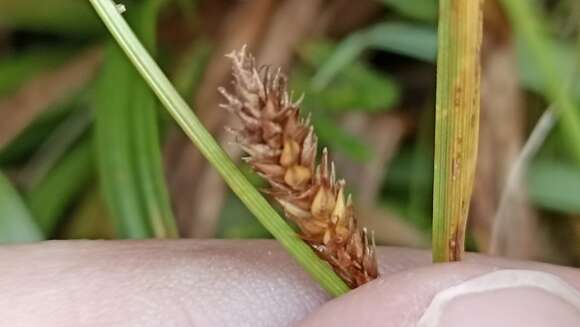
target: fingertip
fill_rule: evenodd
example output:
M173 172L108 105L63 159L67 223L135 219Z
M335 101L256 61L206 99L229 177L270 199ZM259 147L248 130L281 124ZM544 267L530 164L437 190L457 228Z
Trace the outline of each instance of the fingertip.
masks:
M326 304L310 315L302 322L302 326L351 326L355 325L372 326L416 326L427 327L450 326L543 326L550 322L559 326L580 326L580 294L573 285L556 274L526 269L501 269L488 265L464 263L434 265L410 270L383 277Z
M283 325L295 322L326 301L328 297L290 257L274 241L184 241L61 241L0 249L0 272L0 315L2 324L26 326L77 326L86 324L115 325L120 322L129 326L234 326L242 322L248 325Z
M416 323L434 295L440 290L462 282L471 277L476 276L491 270L491 268L475 264L448 264L417 268L385 276L361 287L339 298L329 302L310 315L302 322L302 326L351 326L355 325L370 326L410 326Z

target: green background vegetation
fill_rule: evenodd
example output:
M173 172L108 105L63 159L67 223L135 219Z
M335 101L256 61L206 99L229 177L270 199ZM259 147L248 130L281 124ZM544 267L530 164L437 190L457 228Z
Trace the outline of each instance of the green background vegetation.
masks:
M183 136L109 35L87 1L67 0L0 0L0 242L26 242L47 239L102 238L106 239L184 237L261 238L270 235L218 179L207 177L212 172ZM303 110L311 116L321 142L329 148L361 209L362 220L375 229L379 243L423 247L428 246L431 235L437 6L436 1L412 0L331 1L313 6L315 13L311 18L298 19L283 7L297 1L260 1L270 9L258 10L245 1L127 0L125 17L211 133L227 145L230 139L220 137L228 116L217 107L214 80L228 84L219 67L228 67L224 54L247 42L257 55L273 40L280 44L267 54L286 69L296 94L305 93ZM480 152L479 169L490 167L492 173L477 175L470 217L468 249L489 252L489 240L495 237L509 238L523 232L532 234L529 241L498 253L580 266L580 170L578 166L580 85L578 81L580 3L574 0L532 1L503 0L485 6L482 113L491 99L508 95L486 93L485 88L496 91L492 61L498 53L514 51L507 74L518 78L513 90L520 104L505 108L505 116L482 118L481 148L495 147L496 151ZM554 103L559 120L528 165L522 185L515 192L530 200L525 202L524 228L513 225L503 232L491 229L508 172L516 157L502 154L503 146L520 150L539 117ZM290 32L275 34L276 20L288 19L308 26L308 32L288 37L299 41L284 40ZM251 41L239 30L228 28L235 21L265 21ZM358 20L340 17L354 8L369 11ZM376 186L369 192L361 176L375 176ZM503 122L508 132L493 132L498 122ZM248 173L258 187L262 181ZM174 154L191 153L189 159ZM523 254L517 250L525 247L531 250ZM87 75L79 83L77 74ZM49 95L39 91L55 89ZM185 169L191 158L191 172ZM385 140L394 140L388 149ZM170 177L183 170L185 175ZM209 225L198 219L209 219Z

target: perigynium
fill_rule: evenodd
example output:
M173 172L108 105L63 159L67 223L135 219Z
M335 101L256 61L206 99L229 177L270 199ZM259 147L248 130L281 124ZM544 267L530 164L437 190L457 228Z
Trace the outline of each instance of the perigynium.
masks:
M353 209L352 196L345 196L345 181L336 179L334 165L329 159L327 150L323 149L319 164L317 166L317 138L309 118L302 118L299 114L301 100L294 101L287 90L287 78L279 69L273 70L267 66L257 67L254 58L243 48L228 55L232 61L233 81L233 90L227 91L223 88L219 89L228 102L221 106L238 117L241 123L241 129L230 129L247 155L245 159L253 169L267 181L270 187L265 191L283 207L287 218L296 223L300 230L300 235L316 252L320 257L330 263L337 274L351 287L357 287L377 277L378 273L374 242L370 240L367 231L359 227Z

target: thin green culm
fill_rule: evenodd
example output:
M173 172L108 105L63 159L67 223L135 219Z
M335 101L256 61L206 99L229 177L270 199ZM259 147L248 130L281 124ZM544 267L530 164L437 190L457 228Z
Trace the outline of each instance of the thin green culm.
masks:
M234 192L265 227L282 245L311 275L321 286L334 296L341 295L349 290L345 283L334 273L328 264L319 259L310 247L300 239L290 227L249 182L203 126L186 103L180 96L156 63L147 52L118 11L114 3L109 0L90 0L95 9L113 36L139 72L175 120L197 147L204 156L221 175Z

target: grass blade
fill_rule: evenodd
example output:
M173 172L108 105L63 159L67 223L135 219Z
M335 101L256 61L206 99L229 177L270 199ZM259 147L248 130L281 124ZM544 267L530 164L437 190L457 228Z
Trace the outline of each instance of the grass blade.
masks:
M9 242L29 242L42 240L43 236L19 194L13 187L8 179L0 172L0 243Z
M38 184L33 186L26 196L31 212L33 212L38 224L43 232L48 238L52 236L64 213L71 203L76 200L77 196L90 181L94 174L94 158L92 144L91 140L85 139L78 144L57 163L44 178Z
M68 101L84 87L92 77L100 63L101 54L98 49L92 48L83 52L67 63L56 69L36 75L9 97L0 101L0 113L7 118L0 120L0 149L11 142L29 125L44 112L48 111L55 105ZM14 111L14 107L19 109Z
M578 200L578 194L580 194L580 173L575 165L569 165L561 162L545 159L535 163L530 167L528 187L528 192L531 199L535 204L543 208L563 213L575 214L576 215L580 214L580 203Z
M313 110L312 115L312 120L320 139L332 149L337 149L345 153L352 159L358 162L369 162L375 155L371 148L361 139L349 132L344 130L339 124L323 113L319 113Z
M67 49L43 47L39 47L32 50L28 50L22 53L0 57L0 96L4 97L14 92L26 81L40 72L47 70L50 67L61 65L66 60L71 58L71 50Z
M96 115L96 131L99 154L99 167L106 199L117 225L120 236L127 238L169 237L173 238L177 237L177 230L170 204L162 168L157 117L157 103L154 95L142 80L115 43L108 48L107 59L99 86L98 109ZM154 47L156 17L163 0L149 0L140 6L133 17L138 24L138 29L150 48Z
M576 162L580 164L580 119L578 116L580 109L576 104L565 86L565 79L561 79L560 71L557 66L560 61L556 60L554 49L556 48L552 42L545 36L543 23L540 18L539 14L535 11L534 3L530 1L512 0L503 0L502 2L519 38L523 41L529 50L525 53L538 69L538 73L544 81L544 96L556 105L558 117L565 137L566 143L569 147L572 155Z
M437 45L437 37L436 32L432 27L426 26L420 26L402 23L397 23L389 22L387 23L380 23L367 29L352 34L339 44L333 54L324 64L317 73L312 81L313 89L318 90L325 88L336 76L339 72L355 62L362 52L370 48L378 49L392 52L433 63L436 55Z
M60 228L58 236L64 239L117 239L112 221L109 216L104 202L102 198L102 193L97 186L88 188L83 196L78 202L66 223Z
M437 78L434 174L433 221L433 261L455 261L461 259L464 251L465 231L475 174L479 126L481 53L482 29L482 0L441 0L439 20Z
M42 33L53 32L60 33L64 35L80 36L93 35L100 32L97 19L91 11L89 6L84 1L72 0L44 0L40 2L33 0L2 0L0 3L0 20L3 26L13 27L19 29L44 32Z
M312 87L312 68L324 66L335 51L333 45L323 42L318 42L304 47L300 55L307 65L295 69L293 75L293 90L299 94L306 93L311 96L305 98L303 106L307 109L324 108L324 111L341 112L358 110L368 112L384 112L389 110L400 101L400 90L396 82L387 75L376 71L359 61L349 62L347 67L336 67L340 70L333 73L333 79L327 83L323 89Z
M436 21L437 17L437 0L378 0L391 7L402 15L412 18L425 21L431 22Z
M325 289L333 295L338 296L348 291L348 287L332 270L329 265L321 260L307 244L303 242L289 226L242 174L232 161L203 126L186 103L181 97L155 62L147 52L110 0L90 0L99 15L114 37L146 81L176 121L205 157L218 171L230 187L242 201L265 227L313 277Z

